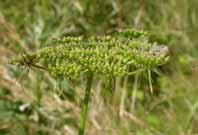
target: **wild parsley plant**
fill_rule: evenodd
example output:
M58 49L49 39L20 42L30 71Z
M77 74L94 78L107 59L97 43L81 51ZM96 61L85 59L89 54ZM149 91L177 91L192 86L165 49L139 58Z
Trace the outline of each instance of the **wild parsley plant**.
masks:
M43 69L49 72L52 76L56 78L63 77L67 79L76 79L81 76L85 76L87 81L80 122L79 135L83 135L84 133L89 100L92 82L94 75L108 76L117 77L123 77L128 75L135 74L136 72L145 70L149 71L157 66L165 64L169 60L168 51L168 47L164 45L158 45L155 43L150 43L148 39L148 33L143 31L124 30L115 33L111 35L102 36L82 37L84 36L76 37L65 37L55 40L55 46L51 46L43 48L33 53L29 54L25 54L15 57L11 59L10 63L20 66L25 66L39 68ZM134 70L131 73L131 68ZM150 71L149 74L150 77Z

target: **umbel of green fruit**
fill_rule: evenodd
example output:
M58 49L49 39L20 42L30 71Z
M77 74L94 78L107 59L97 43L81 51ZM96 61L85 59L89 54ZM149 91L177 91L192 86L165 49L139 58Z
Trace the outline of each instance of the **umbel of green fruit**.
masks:
M55 46L46 47L39 50L33 53L29 54L24 54L14 58L9 63L20 66L24 66L40 68L47 70L53 77L62 77L70 79L77 79L78 77L83 75L87 77L87 85L83 105L80 124L79 135L83 135L84 133L86 116L88 108L88 102L90 93L93 74L117 77L121 77L129 75L133 73L132 69L135 71L142 69L151 69L162 64L166 63L169 57L168 54L168 50L167 46L163 45L158 45L154 43L149 43L148 38L148 33L141 31L124 30L116 33L112 35L91 37L86 38L84 37L66 37L59 39L55 39Z
M47 70L52 76L57 77L62 77L75 79L81 75L91 72L95 74L104 75L117 76L121 77L130 74L129 67L131 67L135 70L139 69L148 68L150 69L156 66L164 64L168 59L167 53L169 49L163 45L158 46L155 44L149 43L143 33L139 32L135 32L138 34L123 32L121 32L114 36L90 37L91 38L75 37L65 37L61 39L56 39L56 46L54 46L43 48L31 54L27 54L16 57L11 60L11 63L22 66L35 66L40 67Z

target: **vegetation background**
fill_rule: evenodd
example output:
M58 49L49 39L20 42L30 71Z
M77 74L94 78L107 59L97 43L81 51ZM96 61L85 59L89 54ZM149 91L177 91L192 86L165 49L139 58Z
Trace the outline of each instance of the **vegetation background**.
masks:
M137 77L133 76L116 80L116 90L113 91L106 81L106 78L101 78L101 81L97 81L97 76L94 82L86 131L87 135L198 135L198 37L198 0L0 0L0 135L73 135L77 134L80 105L81 100L84 94L84 81L70 82L66 80L54 80L46 73L37 70L19 69L8 64L8 59L18 54L31 52L52 44L53 38L71 35L99 35L111 33L116 30L122 28L133 28L139 30L147 30L153 34L151 40L157 40L160 44L169 44L171 58L169 63L164 66L159 68L160 75L152 73L153 80L154 96L149 95L148 79L143 73L137 82ZM134 103L134 90L137 90ZM21 110L24 106L28 106L25 110Z

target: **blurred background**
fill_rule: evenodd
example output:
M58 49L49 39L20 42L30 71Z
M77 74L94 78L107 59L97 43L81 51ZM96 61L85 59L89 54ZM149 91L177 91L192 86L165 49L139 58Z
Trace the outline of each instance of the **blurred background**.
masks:
M92 35L98 35L109 34L121 28L130 28L149 31L152 35L150 41L157 41L161 44L168 44L170 51L170 61L165 65L158 68L159 75L152 71L152 79L154 94L150 95L149 90L148 77L143 74L138 77L137 75L118 79L115 82L116 89L112 89L106 78L99 78L95 77L92 93L86 131L86 135L198 135L198 27L198 0L0 0L0 135L76 135L79 124L80 105L84 94L84 81L72 82L63 79L55 80L46 73L39 70L24 68L18 68L8 64L8 60L12 57L22 53L28 53L47 46L51 45L54 38L65 36Z

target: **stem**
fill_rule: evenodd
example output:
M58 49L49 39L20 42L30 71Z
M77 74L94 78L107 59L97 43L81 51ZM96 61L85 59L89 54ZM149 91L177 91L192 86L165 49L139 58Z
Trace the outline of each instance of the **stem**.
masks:
M134 84L133 87L132 100L131 110L134 111L135 111L136 95L137 97L136 92L137 94L138 84L139 74L138 72L135 76Z
M91 86L93 78L93 74L91 73L90 72L87 76L87 80L85 94L83 102L82 110L80 118L80 122L79 135L84 135L85 128L86 122L86 120L88 108L89 99L91 90Z
M123 85L124 89L123 88L121 98L120 105L120 112L119 113L120 117L123 117L123 115L125 111L125 100L127 96L127 85L128 77L125 77L124 82L124 87Z
M151 76L151 71L152 70L148 69L148 77L150 90L151 94L153 94L152 79Z

